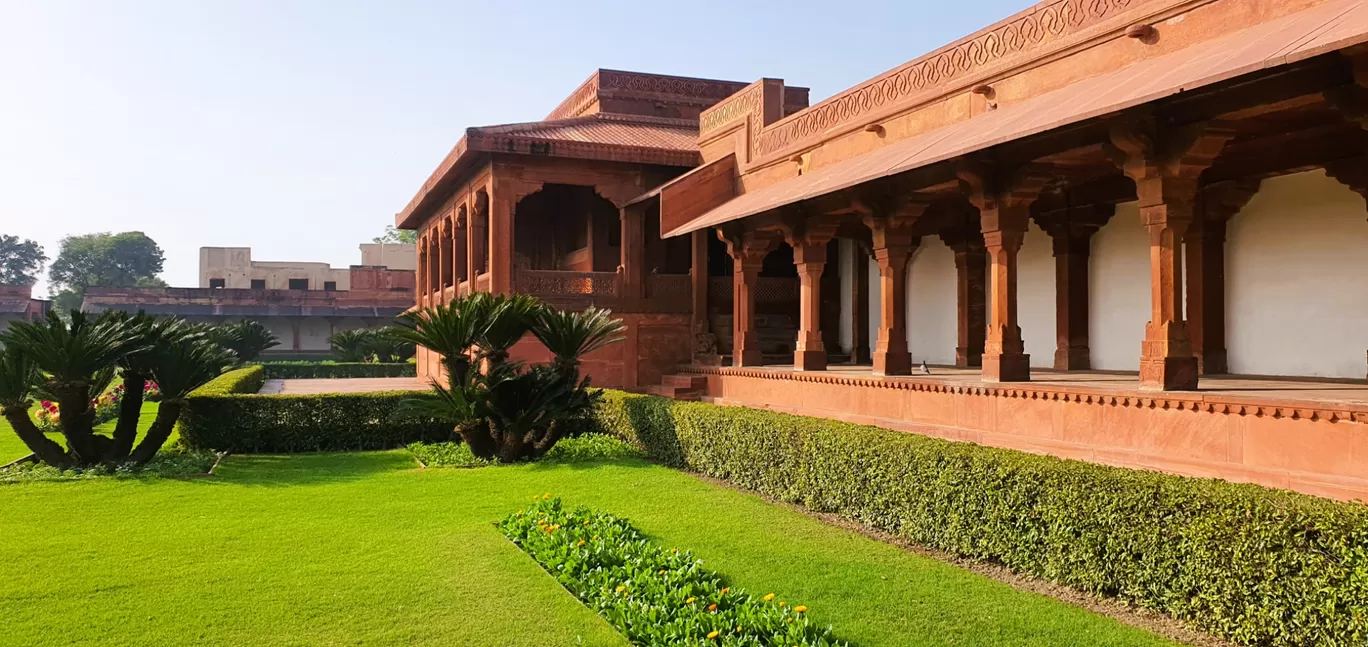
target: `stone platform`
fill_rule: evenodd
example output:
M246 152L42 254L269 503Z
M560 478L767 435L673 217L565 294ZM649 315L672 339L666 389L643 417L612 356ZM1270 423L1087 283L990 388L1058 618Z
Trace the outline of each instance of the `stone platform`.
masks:
M335 379L268 379L258 393L263 394L285 394L292 395L315 394L360 393L392 391L423 391L429 388L426 382L417 378L357 378Z

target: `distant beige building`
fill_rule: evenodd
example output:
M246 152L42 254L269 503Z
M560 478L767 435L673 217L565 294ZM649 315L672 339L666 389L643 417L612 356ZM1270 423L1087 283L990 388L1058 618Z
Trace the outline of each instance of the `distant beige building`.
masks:
M302 290L345 291L351 289L351 268L335 268L324 262L253 261L251 247L201 247L200 253L199 288ZM360 245L362 267L381 267L393 270L414 270L416 266L416 252L413 244L368 243Z

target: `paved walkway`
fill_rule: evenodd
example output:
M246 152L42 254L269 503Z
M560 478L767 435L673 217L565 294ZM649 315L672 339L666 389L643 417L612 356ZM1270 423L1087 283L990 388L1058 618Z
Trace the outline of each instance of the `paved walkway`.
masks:
M361 393L387 391L422 391L428 388L427 384L417 378L406 377L402 378L359 378L337 379L268 379L258 393L263 394L320 394L343 393Z

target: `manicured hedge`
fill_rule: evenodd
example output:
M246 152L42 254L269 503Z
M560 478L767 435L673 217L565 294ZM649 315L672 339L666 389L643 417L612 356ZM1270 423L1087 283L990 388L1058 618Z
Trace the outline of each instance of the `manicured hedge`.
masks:
M201 386L191 393L190 397L249 393L255 394L262 388L266 379L262 366L256 365L224 372L216 378Z
M180 434L183 444L191 448L240 453L293 453L298 452L371 450L399 448L414 442L440 442L454 440L453 425L430 419L401 415L400 404L405 399L432 397L428 392L397 391L393 392L312 395L194 394L189 398L180 422Z
M348 363L326 362L269 362L261 364L268 379L354 378L371 378L416 377L416 363Z
M1255 486L1131 470L948 441L828 420L607 391L596 416L603 431L619 435L661 462L727 480L739 486L823 512L831 512L924 545L988 561L1089 592L1121 598L1189 622L1216 635L1248 646L1368 646L1368 506L1333 501Z

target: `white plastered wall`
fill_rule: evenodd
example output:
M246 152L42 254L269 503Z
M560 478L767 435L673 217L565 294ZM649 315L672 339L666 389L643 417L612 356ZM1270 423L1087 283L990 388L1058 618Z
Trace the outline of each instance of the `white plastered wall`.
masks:
M1149 243L1148 234L1141 223L1138 202L1118 204L1114 216L1092 237L1089 267L1089 342L1091 367L1100 370L1138 371L1142 343L1151 308Z
M1240 374L1364 378L1365 352L1368 348L1368 215L1363 198L1319 170L1265 180L1259 192L1228 224L1226 252L1226 319L1230 372Z
M1053 366L1056 344L1055 265L1051 238L1032 221L1018 257L1018 317L1026 351L1030 356L1031 367L1048 368ZM988 301L991 310L991 293Z
M852 311L855 273L855 265L854 254L856 247L855 241L847 239L838 239L838 257L840 313L840 320L838 334L841 353L850 353L853 348L853 337L854 315Z
M954 365L957 340L957 277L954 261L954 253L939 237L924 237L907 268L908 274L906 304L907 338L913 363Z

